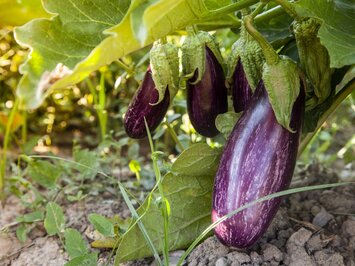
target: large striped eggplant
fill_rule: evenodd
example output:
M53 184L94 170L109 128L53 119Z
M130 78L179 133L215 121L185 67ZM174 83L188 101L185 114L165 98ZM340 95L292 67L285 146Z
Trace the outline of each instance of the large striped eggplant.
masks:
M227 90L225 86L225 78L223 70L214 53L206 45L206 56L204 73L200 80L195 83L198 76L199 69L196 70L193 77L187 81L187 110L192 125L198 133L206 137L215 137L219 132L215 125L215 120L218 114L224 113L228 111L227 94Z
M304 108L304 94L302 86L299 95L293 106L291 117L290 126L293 130L293 133L278 123L268 97L263 81L260 81L252 98L249 106L235 126L226 144L216 176L214 185L212 218L213 222L236 209L250 202L262 197L288 188L293 174L296 160ZM267 229L277 211L282 198L275 198L252 206L240 212L219 224L215 229L216 236L226 245L241 248L250 247L260 238Z
M169 89L166 89L163 99L157 104L159 97L159 93L156 87L152 77L152 73L150 67L149 67L140 86L130 104L124 118L124 126L126 132L129 137L138 139L146 137L147 133L144 121L144 117L146 119L148 127L150 131L154 131L162 121L166 113L169 106L170 98Z

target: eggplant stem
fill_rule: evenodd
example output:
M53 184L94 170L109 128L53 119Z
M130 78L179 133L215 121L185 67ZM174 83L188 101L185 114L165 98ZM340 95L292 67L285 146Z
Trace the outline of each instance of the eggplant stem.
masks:
M246 29L249 33L259 44L262 49L264 55L266 60L267 64L272 65L273 65L277 64L279 60L280 60L278 55L271 45L259 31L254 27L253 22L253 15L249 15L244 17L243 21ZM261 3L260 6L264 6L264 3Z
M299 18L299 16L296 11L294 7L289 1L285 0L272 0L276 3L283 7L283 8L290 16L296 20L300 19Z

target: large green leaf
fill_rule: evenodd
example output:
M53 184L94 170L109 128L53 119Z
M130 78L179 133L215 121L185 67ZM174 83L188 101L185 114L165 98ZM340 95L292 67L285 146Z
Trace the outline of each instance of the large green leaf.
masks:
M0 26L8 25L13 26L17 26L22 25L31 20L37 18L49 17L49 13L46 13L41 4L41 0L23 0L19 1L9 0L0 0Z
M47 0L44 3L47 10L58 15L50 19L40 19L34 20L21 27L16 28L15 33L16 40L22 45L32 48L29 58L20 69L24 75L18 87L18 96L24 100L24 104L30 108L36 108L41 104L50 86L60 77L71 72L69 69L73 69L77 63L85 59L98 44L106 37L103 33L104 30L114 26L121 21L129 6L130 1L126 0L118 1L114 6L112 0L92 0L88 1L74 0L57 1ZM57 71L51 75L48 74L57 67ZM80 80L80 79L71 80L71 85ZM59 62L66 67L58 67ZM104 51L108 55L110 50ZM100 56L96 53L96 57Z
M48 11L59 15L51 19L41 19L32 21L25 25L16 29L15 34L17 40L20 44L32 48L29 60L22 67L20 72L24 75L18 86L18 95L23 101L24 106L28 108L37 108L52 90L69 86L77 83L82 80L92 72L113 61L141 48L166 35L180 29L184 29L187 25L208 19L214 14L208 8L222 7L226 1L209 0L207 7L202 0L191 1L185 0L162 0L147 7L143 13L143 19L138 20L143 26L136 22L137 14L133 13L145 1L139 0L133 0L130 5L128 0L119 1L109 0L93 0L89 1L73 0L56 1L52 0L45 0L45 7ZM140 39L136 39L137 34Z
M169 250L181 249L186 247L210 224L211 206L212 199L211 198L214 176L217 168L221 149L211 149L207 144L196 144L183 152L175 162L172 167L173 171L165 176L162 184L165 195L171 206L171 214L169 218ZM163 220L160 207L155 203L154 199L159 197L159 193L153 193L153 199L148 210L148 199L137 211L140 216L146 211L148 212L141 219L148 234L158 251L161 252L163 248L164 230ZM117 252L116 265L121 261L125 261L144 257L152 255L138 226L136 225L123 236ZM204 157L202 162L201 157Z
M295 4L297 8L297 12L302 15L305 16L315 17L319 19L323 22L318 34L322 44L327 48L330 56L331 63L331 67L339 68L345 65L350 65L355 64L355 5L353 0L330 0L326 1L322 0L300 0Z

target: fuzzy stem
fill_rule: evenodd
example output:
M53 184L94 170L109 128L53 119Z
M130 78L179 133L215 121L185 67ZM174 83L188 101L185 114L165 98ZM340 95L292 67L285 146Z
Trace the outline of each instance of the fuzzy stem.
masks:
M244 17L244 22L246 29L249 33L259 44L262 49L263 53L265 57L266 61L267 64L272 65L276 64L279 60L279 56L278 55L269 42L265 39L261 33L257 31L253 24L253 18L251 15L247 15L249 16ZM264 6L264 3L260 4Z
M297 20L298 18L299 20L299 17L296 11L295 10L294 6L289 2L286 0L272 0L284 8L287 13L293 18Z
M237 2L221 8L208 12L208 16L213 15L211 16L220 15L225 15L225 14L234 12L241 9L246 8L255 4L259 2L259 0L241 0Z

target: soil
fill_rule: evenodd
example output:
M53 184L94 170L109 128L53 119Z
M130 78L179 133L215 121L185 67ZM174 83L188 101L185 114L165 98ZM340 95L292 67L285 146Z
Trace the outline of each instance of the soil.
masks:
M304 192L292 195L286 198L271 225L260 241L253 247L247 250L238 250L224 246L213 236L208 238L198 246L187 258L185 265L197 266L210 265L218 266L257 265L291 265L295 266L314 265L327 265L331 266L340 265L355 265L355 186L348 185L331 189ZM10 225L7 233L0 234L0 265L32 266L64 265L68 258L58 237L47 237L44 230L39 226L33 229L26 243L21 243L15 238L14 228L11 224L19 214L24 213L24 209L15 197L9 197L4 207L0 207L0 228L6 225ZM131 216L123 201L103 194L101 198L89 198L71 205L65 206L65 213L68 218L67 225L80 231L91 242L93 238L94 231L87 218L89 213L98 213L108 217L118 214L123 218ZM311 165L307 170L299 171L293 182L293 186L299 186L330 183L339 181L338 177L333 170L323 168L318 165ZM107 263L108 257L113 253L109 250L101 250L99 256L99 265L112 265L112 259ZM154 261L150 258L124 264L134 266L143 265L155 265ZM183 251L175 251L170 254L171 265L175 265Z

